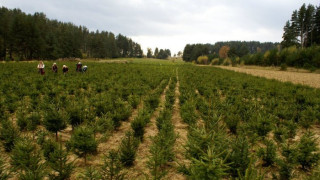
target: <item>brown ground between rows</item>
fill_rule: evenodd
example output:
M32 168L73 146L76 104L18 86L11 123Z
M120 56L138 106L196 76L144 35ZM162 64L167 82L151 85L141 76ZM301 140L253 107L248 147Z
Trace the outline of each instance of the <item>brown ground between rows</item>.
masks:
M188 125L182 122L182 119L180 113L180 103L179 98L180 94L179 87L180 87L179 80L177 80L175 91L175 102L173 106L172 121L172 122L174 126L174 130L177 135L177 137L174 148L175 160L169 164L173 167L169 171L166 177L167 179L178 180L183 180L187 178L182 174L178 172L177 171L177 167L179 167L179 165L186 165L190 164L190 161L186 159L184 155L185 153L185 149L184 147L187 141L188 127Z
M156 120L158 117L161 111L164 107L165 101L165 95L167 90L168 90L171 79L161 95L160 100L160 104L153 114L148 124L145 128L145 132L143 138L143 142L141 142L138 148L136 156L134 163L134 166L128 169L126 178L129 179L146 179L146 176L150 177L149 169L147 166L147 162L150 155L149 149L152 143L152 141L151 137L153 137L158 134L158 130L156 126Z

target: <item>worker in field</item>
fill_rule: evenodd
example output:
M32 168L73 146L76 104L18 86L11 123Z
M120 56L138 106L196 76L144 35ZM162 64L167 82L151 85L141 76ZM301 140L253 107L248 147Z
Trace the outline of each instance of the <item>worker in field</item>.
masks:
M52 67L52 71L55 73L57 73L58 69L57 64L55 63L53 63Z
M82 69L82 72L86 72L87 70L87 65L84 65Z
M65 65L64 64L62 68L63 74L66 74L68 71L68 67Z
M45 74L44 67L45 69L45 66L43 62L44 61L40 61L37 67L40 74L43 75Z
M82 63L80 62L79 61L76 65L76 72L81 72L82 70Z

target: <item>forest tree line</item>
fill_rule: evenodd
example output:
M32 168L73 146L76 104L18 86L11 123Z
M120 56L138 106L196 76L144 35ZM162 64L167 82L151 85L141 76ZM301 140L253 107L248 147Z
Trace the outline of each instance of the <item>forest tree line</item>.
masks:
M320 6L316 7L316 6L309 4L307 7L304 3L298 10L294 10L291 16L291 20L286 22L284 27L283 40L281 43L281 48L275 49L270 50L264 53L258 53L250 55L244 56L242 59L245 64L259 65L268 66L272 65L285 67L286 66L292 66L300 68L308 69L312 71L320 67Z
M169 58L170 56L171 58L171 51L168 49L161 49L159 50L156 46L154 53L153 53L151 48L148 48L147 51L147 58L165 59Z
M111 32L103 31L99 32L98 30L95 32L89 31L85 26L77 26L71 23L66 23L55 20L48 19L45 14L41 13L27 14L18 9L8 9L4 7L0 7L0 60L20 60L43 59L74 58L106 58L129 57L143 57L143 52L140 45L124 35L119 34L117 36Z
M219 64L228 65L245 64L249 65L276 66L282 65L287 66L301 67L307 69L313 70L320 67L320 6L317 7L310 4L307 7L305 3L297 10L293 11L290 21L287 21L284 27L283 40L281 43L262 43L254 41L249 42L241 41L218 42L213 45L211 44L187 44L184 49L183 56L183 60L191 62L192 61L203 64Z
M228 52L228 56L231 57L241 57L246 55L255 53L260 52L264 53L268 50L277 48L278 43L266 42L262 43L257 41L227 41L225 42L217 42L214 44L187 44L184 49L183 54L183 60L189 62L196 60L200 56L201 56L205 55L209 57L209 61L210 61L215 58L219 58L219 52L222 47L226 46L230 48Z
M294 10L291 16L291 20L286 22L286 24L284 27L283 42L282 40L281 44L283 48L294 46L295 46L303 48L305 47L309 47L315 44L320 44L320 6L316 7L316 6L309 4L307 7L304 3L300 8L299 10Z

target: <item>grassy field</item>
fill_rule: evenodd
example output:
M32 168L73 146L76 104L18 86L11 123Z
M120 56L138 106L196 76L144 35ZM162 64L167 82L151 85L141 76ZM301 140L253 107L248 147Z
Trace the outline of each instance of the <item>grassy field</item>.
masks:
M177 179L318 179L320 172L318 165L320 158L319 144L320 96L320 89L252 76L212 67L195 66L178 60L126 59L111 60L85 60L81 63L88 65L88 72L80 73L75 71L77 61L56 61L60 69L56 75L50 69L53 61L45 61L45 75L37 74L37 61L0 63L0 116L1 120L0 137L1 142L0 177L8 177L16 179ZM61 67L65 64L69 67L69 73L62 74Z

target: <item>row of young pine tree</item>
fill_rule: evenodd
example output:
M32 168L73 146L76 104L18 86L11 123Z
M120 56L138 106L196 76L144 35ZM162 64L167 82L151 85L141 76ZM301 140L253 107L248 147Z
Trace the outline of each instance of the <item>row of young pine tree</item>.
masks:
M116 36L111 32L103 31L99 32L98 30L95 32L89 31L85 26L77 26L71 23L60 22L56 20L51 20L47 18L45 14L41 13L27 14L18 9L8 9L4 7L0 7L0 60L20 60L43 59L74 58L105 58L128 57L142 57L143 53L140 45L129 38L120 34Z

